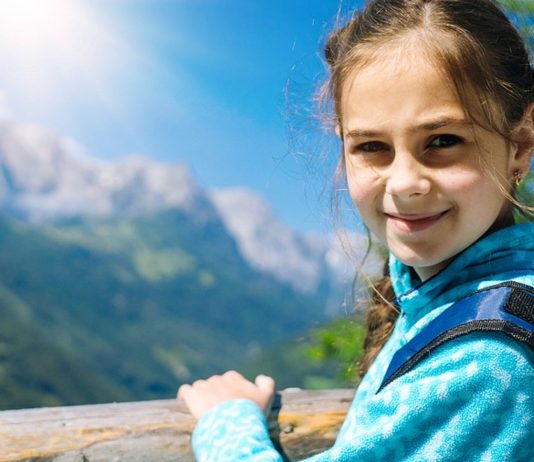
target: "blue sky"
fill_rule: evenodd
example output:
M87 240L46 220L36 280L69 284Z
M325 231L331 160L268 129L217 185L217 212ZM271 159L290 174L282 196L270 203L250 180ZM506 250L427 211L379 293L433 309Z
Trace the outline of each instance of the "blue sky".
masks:
M0 58L3 62L0 80L4 110L14 120L39 124L78 141L89 154L106 159L115 159L132 154L140 154L165 162L185 162L204 187L246 186L256 190L269 200L277 214L292 227L304 230L324 230L329 226L325 201L318 203L318 195L337 158L337 143L327 139L325 149L306 112L316 83L324 77L324 67L320 58L322 44L334 24L339 5L336 0L46 0L4 0L0 7L0 16L18 26L17 30L4 25L0 45ZM288 123L297 128L298 134L288 135ZM295 105L301 115L292 114Z

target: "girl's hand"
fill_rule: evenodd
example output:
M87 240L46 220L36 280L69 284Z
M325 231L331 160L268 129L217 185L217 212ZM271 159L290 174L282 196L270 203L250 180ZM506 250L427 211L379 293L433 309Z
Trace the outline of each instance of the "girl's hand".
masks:
M177 395L177 399L182 399L185 403L194 417L198 420L208 411L222 402L234 399L248 399L258 404L266 416L269 412L271 407L275 392L275 383L272 378L264 375L257 376L254 383L250 382L237 372L233 371L229 371L222 375L215 375L205 380L197 380L191 385L182 385L179 389Z

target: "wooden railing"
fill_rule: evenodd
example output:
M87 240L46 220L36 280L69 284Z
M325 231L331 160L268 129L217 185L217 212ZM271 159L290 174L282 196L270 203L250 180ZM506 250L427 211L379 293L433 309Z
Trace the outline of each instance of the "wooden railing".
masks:
M182 404L173 400L121 403L8 411L0 411L0 461L81 462L146 462L195 461L190 446L190 438L195 422ZM287 390L277 395L269 421L271 436L280 451L289 461L298 460L322 451L332 445L352 399L354 390L307 391Z

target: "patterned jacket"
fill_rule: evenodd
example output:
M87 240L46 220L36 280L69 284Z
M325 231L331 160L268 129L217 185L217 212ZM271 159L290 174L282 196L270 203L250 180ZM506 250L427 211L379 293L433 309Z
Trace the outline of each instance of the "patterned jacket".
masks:
M393 354L404 345L432 320L459 299L476 290L506 281L515 281L534 287L534 224L522 224L500 230L477 242L461 253L441 272L422 284L411 269L390 256L390 272L401 313L392 335L359 385L350 409L334 445L330 450L305 460L309 462L394 461L530 462L534 460L534 352L524 344L499 333L487 332L472 333L447 342L439 347L407 373L377 392ZM193 448L199 462L281 462L282 458L270 441L265 419L259 406L248 400L233 400L220 404L201 418L193 434Z

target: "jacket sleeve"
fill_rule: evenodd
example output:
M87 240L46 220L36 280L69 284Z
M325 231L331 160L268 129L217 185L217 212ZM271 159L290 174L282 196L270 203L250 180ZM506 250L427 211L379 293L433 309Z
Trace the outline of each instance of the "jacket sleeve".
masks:
M476 333L450 341L438 348L415 368L386 387L379 394L371 394L359 403L357 395L338 439L330 450L306 460L310 462L354 462L382 460L420 462L437 461L488 462L508 460L523 462L534 460L534 448L531 443L534 436L534 357L533 352L520 343L498 334ZM265 419L259 407L250 401L237 400L224 403L211 411L199 421L193 436L193 448L199 462L278 462L283 460L270 441Z
M194 430L192 443L197 462L235 462L239 461L270 462L282 462L282 458L275 449L270 439L265 416L257 404L249 400L231 400L223 403L214 408L201 418Z

